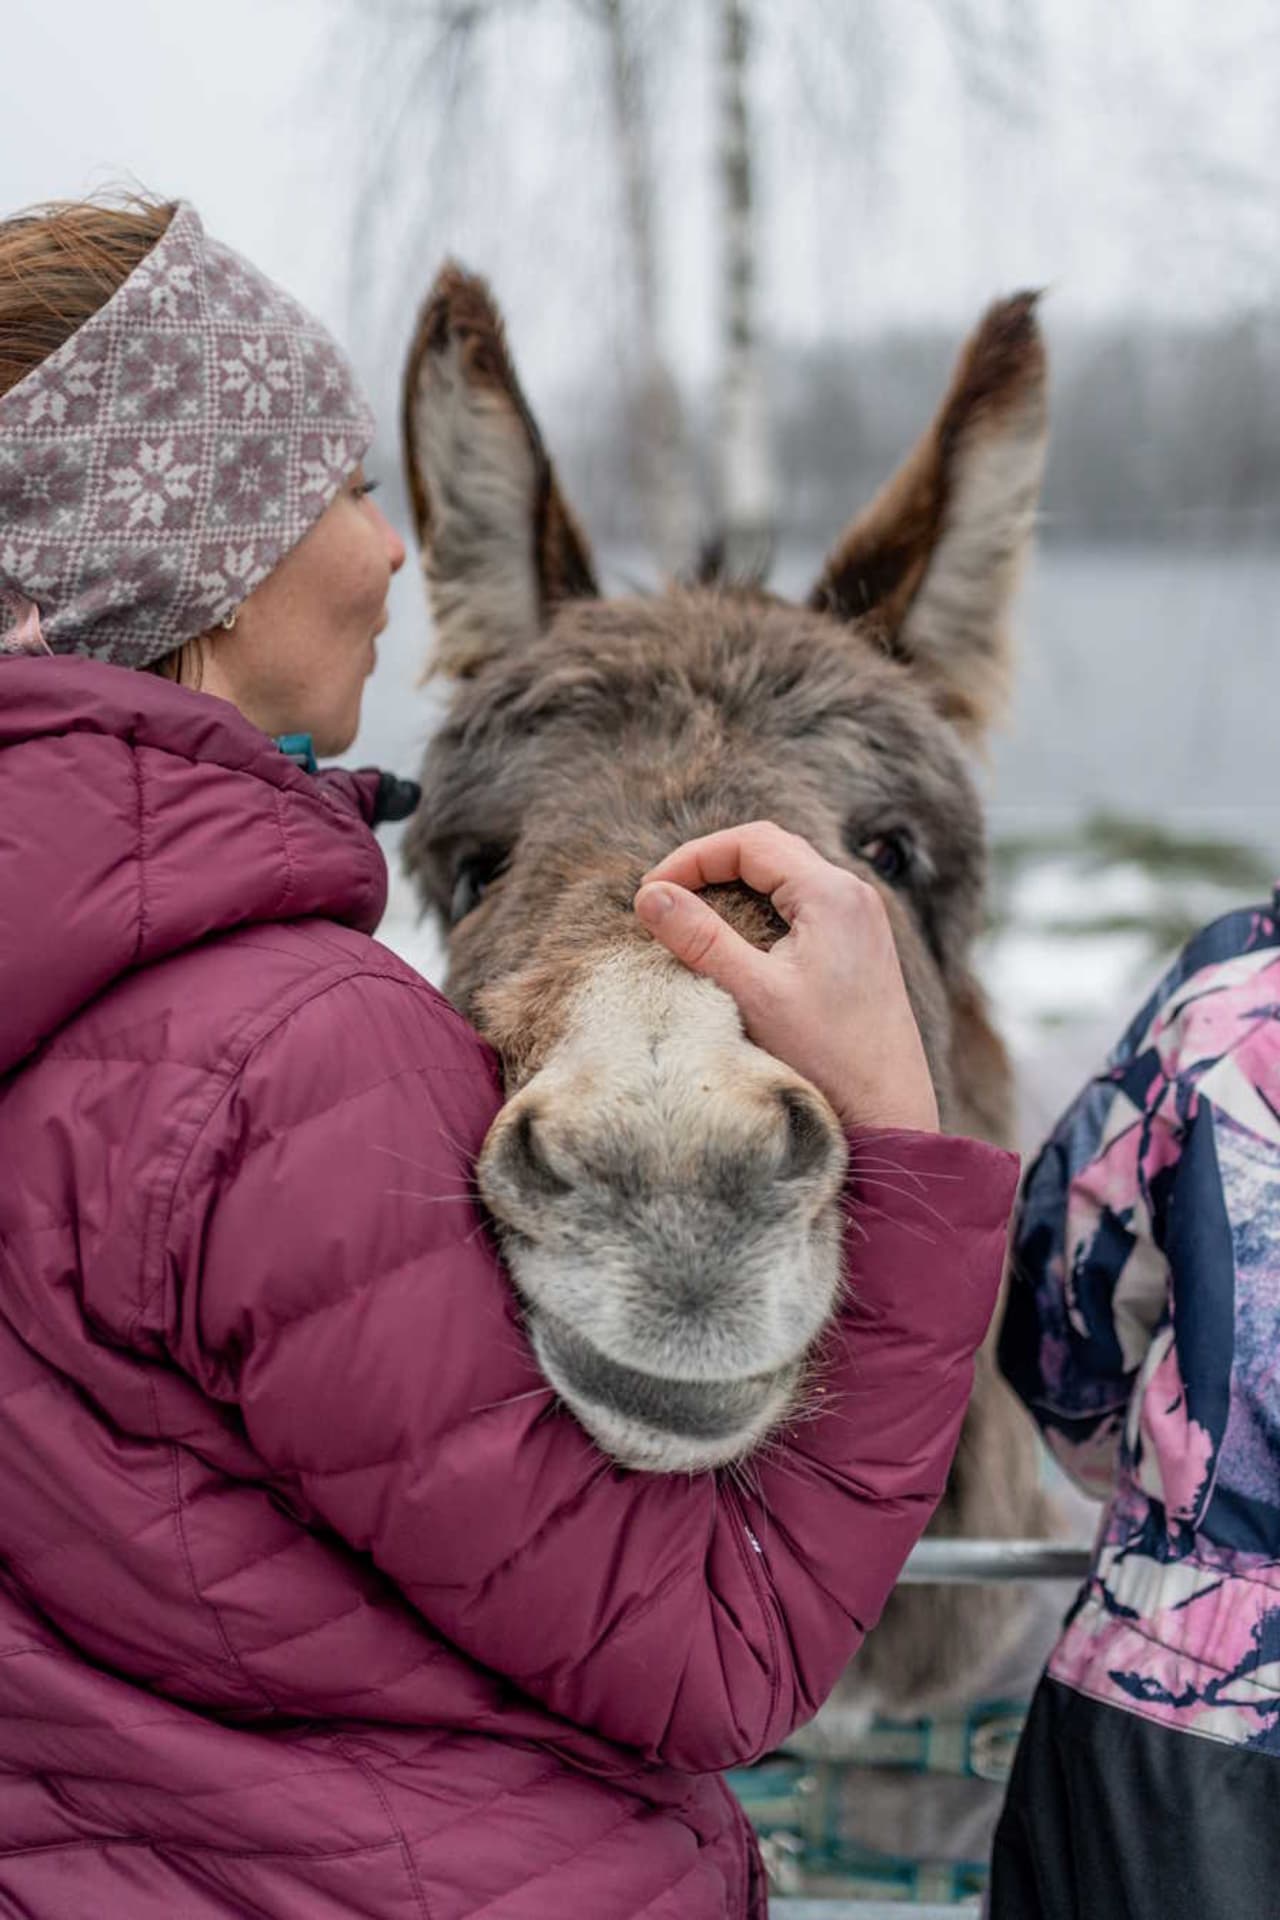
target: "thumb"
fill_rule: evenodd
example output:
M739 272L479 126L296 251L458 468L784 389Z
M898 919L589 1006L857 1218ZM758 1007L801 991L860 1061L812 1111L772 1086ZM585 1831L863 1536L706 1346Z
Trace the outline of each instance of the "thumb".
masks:
M740 1002L749 996L762 957L696 894L673 884L659 882L642 885L634 901L635 912L643 925L687 967L713 980Z

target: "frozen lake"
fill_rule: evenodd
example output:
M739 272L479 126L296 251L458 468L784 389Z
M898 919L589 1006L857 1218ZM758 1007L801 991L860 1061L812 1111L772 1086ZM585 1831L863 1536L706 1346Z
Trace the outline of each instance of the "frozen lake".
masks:
M1020 655L1013 712L996 742L987 783L994 834L1016 834L1065 822L1098 808L1150 817L1167 824L1243 837L1280 850L1280 755L1277 751L1276 703L1280 694L1280 557L1245 551L1051 547L1041 551L1028 573L1014 618ZM380 664L366 695L365 724L350 760L413 770L432 724L435 701L414 683L426 653L428 629L423 591L412 560L393 588L393 623L382 640ZM780 590L802 591L816 570L816 556L785 552L773 576Z
M992 829L1011 832L1101 808L1243 838L1280 851L1280 776L1275 700L1280 691L1280 557L1254 552L1236 552L1062 548L1042 550L1025 585L1017 626L1021 644L1013 714L993 758Z

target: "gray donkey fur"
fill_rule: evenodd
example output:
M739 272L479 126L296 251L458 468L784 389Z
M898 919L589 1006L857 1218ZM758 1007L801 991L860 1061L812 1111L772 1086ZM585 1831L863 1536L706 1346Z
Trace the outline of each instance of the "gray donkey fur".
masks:
M435 619L438 669L451 680L446 722L425 756L423 802L406 838L406 866L448 932L448 993L498 1048L509 1092L478 1165L546 1377L608 1452L640 1471L727 1466L750 1488L750 1452L820 1401L822 1332L839 1295L844 1139L818 1091L747 1042L728 996L682 969L639 928L630 906L641 872L682 839L752 818L772 818L882 890L948 1127L1004 1142L1010 1135L1010 1070L969 964L986 877L983 820L968 758L999 705L1009 670L1004 616L1035 513L1046 432L1044 357L1030 295L993 307L966 347L938 417L900 470L838 543L805 608L758 590L706 587L606 602L518 384L497 311L484 283L447 266L424 307L405 378L404 419L409 478ZM883 1704L914 1713L963 1697L1025 1617L1018 1592L901 1589L817 1724L814 1740L839 1744L841 1723ZM1047 1530L1032 1430L983 1353L970 1414L934 1533L1018 1536ZM734 926L764 946L781 931L768 903L738 886L709 896ZM917 1212L921 1236L937 1234L939 1215L899 1179L887 1148L861 1171Z

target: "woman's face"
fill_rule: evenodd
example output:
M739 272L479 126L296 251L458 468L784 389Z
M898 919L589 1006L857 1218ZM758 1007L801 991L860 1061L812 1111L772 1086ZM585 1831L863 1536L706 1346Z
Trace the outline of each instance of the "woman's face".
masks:
M230 632L215 628L202 657L201 689L229 700L267 734L309 732L317 755L330 756L349 748L357 732L364 684L376 663L376 639L387 623L386 599L391 576L404 563L406 547L372 499L362 469L358 467L318 521L242 604Z

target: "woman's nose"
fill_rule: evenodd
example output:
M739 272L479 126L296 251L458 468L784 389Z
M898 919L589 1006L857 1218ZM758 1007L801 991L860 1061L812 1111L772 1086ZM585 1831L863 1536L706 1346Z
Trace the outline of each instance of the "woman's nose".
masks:
M382 524L383 534L389 558L390 567L393 574L400 570L406 560L406 548L405 543L380 508L376 508Z

